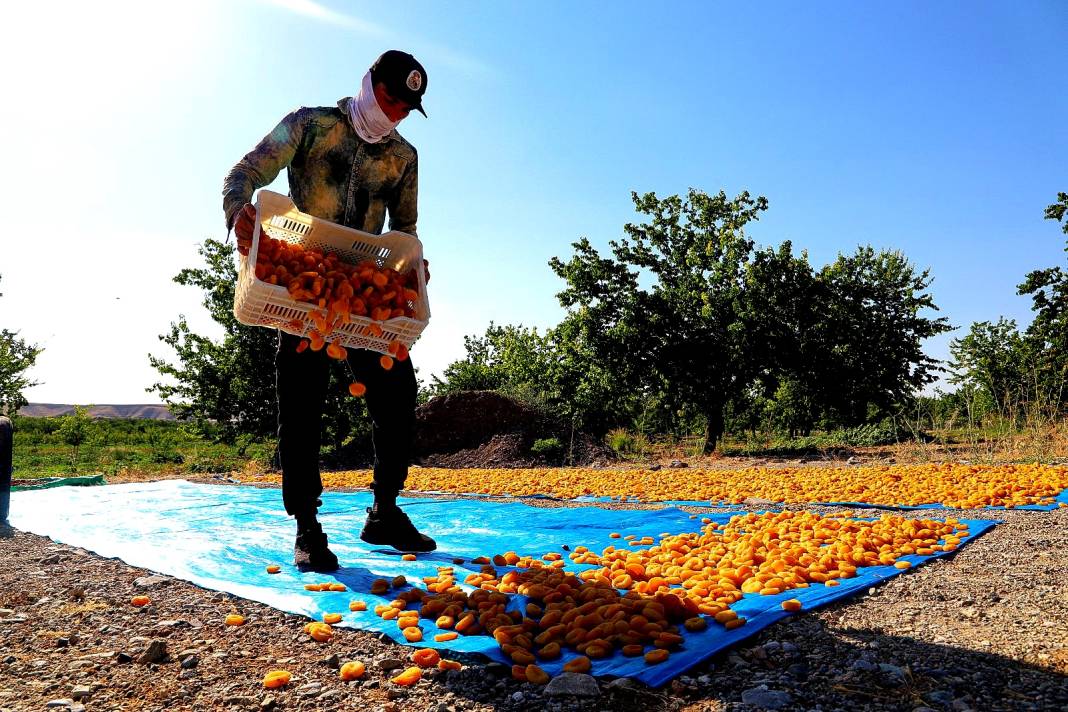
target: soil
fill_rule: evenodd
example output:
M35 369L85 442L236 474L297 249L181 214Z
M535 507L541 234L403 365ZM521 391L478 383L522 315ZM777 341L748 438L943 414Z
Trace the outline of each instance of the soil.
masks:
M367 632L339 629L331 644L314 643L301 630L306 618L170 578L151 578L152 572L31 534L8 530L0 543L0 710L37 710L52 702L58 710L333 710L418 711L513 710L787 710L1068 710L1067 509L1051 512L966 512L969 518L997 518L1004 522L951 557L924 565L858 597L788 619L699 665L664 688L652 690L628 680L598 679L592 697L551 696L548 689L510 680L507 668L472 660L462 672L431 673L411 689L396 687L383 667L406 663L411 650ZM369 665L362 682L340 682L336 665L355 658ZM264 690L262 674L277 667L292 671L295 679L286 689ZM221 620L234 611L247 617L244 627L226 627ZM153 603L140 609L129 605L132 595L147 594ZM963 516L959 511L930 510L924 516ZM157 661L138 662L152 648L163 654ZM563 506L557 501L530 501L534 506ZM881 510L854 510L859 515L880 516Z
M591 436L582 432L572 433L569 428L513 399L492 391L471 391L436 397L416 410L415 453L420 464L433 467L466 468L496 467L503 468L529 467L560 464L568 458L576 465L587 465L612 459L611 451ZM539 454L531 451L536 441L555 438L561 446L554 452Z

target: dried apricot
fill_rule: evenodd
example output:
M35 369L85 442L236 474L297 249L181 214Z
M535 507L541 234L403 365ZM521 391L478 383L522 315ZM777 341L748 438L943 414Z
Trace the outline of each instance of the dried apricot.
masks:
M240 626L245 623L245 619L242 615L236 614L231 614L226 616L225 621L225 625L230 626Z
M422 677L422 669L416 666L411 666L398 675L390 679L392 683L403 686L411 686L418 682Z
M422 629L416 626L412 626L403 629L402 633L405 639L409 642L420 642L423 638Z
M525 674L526 680L535 685L544 685L548 683L551 677L541 668L535 664L528 664L525 669Z
M270 574L276 574L281 571L281 567L278 565L266 565L266 572Z
M351 661L343 664L339 671L340 680L349 681L359 679L365 675L366 667L364 663L359 661Z
M460 662L452 660L443 659L438 662L438 669L443 670L458 670L462 669L462 665Z
M323 622L327 624L333 624L341 622L342 618L342 615L338 613L327 613L323 615Z
M270 689L274 689L282 687L288 684L291 679L291 672L284 670L272 670L265 674L263 681L263 687Z
M446 642L458 638L458 634L452 630L448 632L442 633L434 635L434 640L437 642Z
M437 650L430 648L416 650L411 656L412 661L421 668L429 668L437 665L441 657Z
M354 612L367 610L367 605L365 601L359 600L355 600L350 602L349 607L350 611L354 611Z
M802 609L802 602L798 599L795 598L782 601L781 606L783 610L791 612L795 612Z
M644 659L647 664L658 664L667 660L669 656L669 652L667 649L660 648L652 650L644 654Z
M131 600L131 604L136 607L141 607L149 604L151 599L147 596L141 595L139 596L134 596Z

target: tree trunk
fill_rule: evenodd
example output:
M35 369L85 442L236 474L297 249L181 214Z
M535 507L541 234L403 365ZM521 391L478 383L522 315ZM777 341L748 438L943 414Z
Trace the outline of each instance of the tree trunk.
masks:
M709 455L713 453L724 431L724 423L722 407L712 407L706 413L706 423L705 440L703 452L704 455Z

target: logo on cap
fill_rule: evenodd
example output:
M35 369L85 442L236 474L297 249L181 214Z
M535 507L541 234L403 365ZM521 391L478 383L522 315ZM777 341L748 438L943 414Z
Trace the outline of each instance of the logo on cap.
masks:
M418 70L412 70L407 77L406 84L409 89L413 91L419 91L422 85L422 76Z

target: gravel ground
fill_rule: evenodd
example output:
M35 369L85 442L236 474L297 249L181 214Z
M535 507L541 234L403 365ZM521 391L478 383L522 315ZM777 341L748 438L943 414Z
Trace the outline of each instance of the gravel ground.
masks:
M331 644L313 643L301 630L306 619L222 593L214 592L23 532L7 531L0 542L0 710L42 709L50 703L58 710L352 709L384 711L521 710L910 710L1067 710L1068 699L1068 509L1048 513L927 511L923 515L1002 519L1005 523L963 548L954 557L926 564L856 598L785 620L690 671L664 688L652 690L626 679L611 680L574 676L542 689L510 680L507 667L473 660L462 672L431 673L411 689L398 688L387 681L412 651L369 633L338 628ZM294 682L282 691L263 690L260 680L267 669L290 669ZM354 659L368 663L364 681L340 682L337 664ZM220 623L232 611L245 615L249 622L237 629ZM131 596L147 593L154 601L143 609L129 606ZM879 516L880 510L853 510L859 515Z

